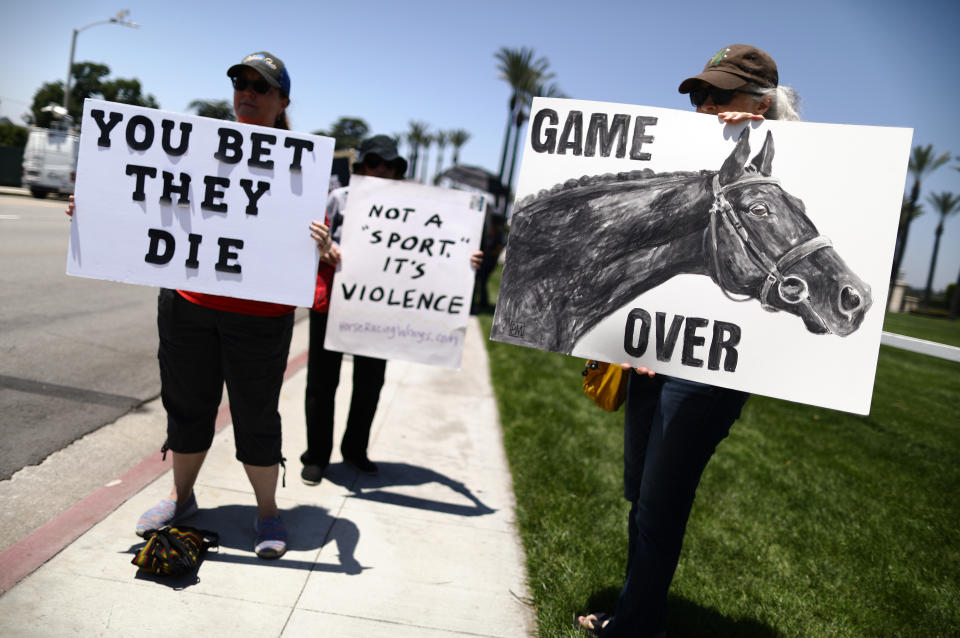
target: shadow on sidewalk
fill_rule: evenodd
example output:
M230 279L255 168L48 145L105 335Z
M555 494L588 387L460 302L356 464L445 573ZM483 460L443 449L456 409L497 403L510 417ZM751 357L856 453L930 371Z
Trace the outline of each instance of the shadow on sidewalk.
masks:
M288 553L279 559L267 560L258 558L253 551L255 538L254 523L257 513L256 506L227 505L211 509L200 510L196 515L184 520L183 524L200 529L214 531L219 534L220 547L243 551L242 555L221 552L215 549L208 551L203 561L253 565L268 567L358 575L364 569L353 555L359 540L359 530L353 522L344 518L334 518L322 507L302 505L280 512L288 531ZM339 564L291 559L289 553L319 550L332 541L337 545ZM177 578L161 577L138 571L135 578L163 584L175 589L183 589L199 582L198 570ZM133 555L146 543L140 542L130 547L126 553Z
M377 475L372 476L360 474L349 465L344 463L331 464L325 473L324 478L353 492L351 497L365 500L459 516L480 516L492 514L496 511L486 505L478 498L464 484L431 469L404 463L378 462L379 471ZM383 488L426 485L431 483L437 483L464 497L472 503L471 505L429 499L394 493Z

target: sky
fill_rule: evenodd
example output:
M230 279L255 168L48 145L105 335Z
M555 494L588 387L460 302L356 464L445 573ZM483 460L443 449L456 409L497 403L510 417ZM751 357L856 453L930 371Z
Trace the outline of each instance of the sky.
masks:
M327 128L342 115L363 118L374 133L405 133L412 119L428 123L432 130L462 128L471 133L459 161L498 171L510 90L498 76L494 54L502 47L527 47L548 60L559 88L571 98L690 110L689 99L676 91L681 80L699 72L709 57L726 44L747 43L768 51L778 63L781 82L799 91L805 121L913 128L913 145L932 144L937 154L948 150L955 159L923 180L922 201L932 192L960 191L960 128L958 121L960 40L960 3L955 0L814 0L739 4L687 0L683 2L518 0L471 3L431 0L400 2L250 2L95 0L78 2L36 0L32 2L5 2L0 14L0 115L20 123L41 83L65 79L72 31L127 10L137 29L102 23L79 32L74 60L108 64L112 77L137 78L164 110L183 113L194 99L233 99L226 69L250 52L267 50L285 61L292 79L290 116L293 129L309 132ZM911 225L903 278L914 287L925 285L939 215L926 203L926 212ZM960 271L960 216L947 218L934 278L934 291L956 280ZM430 175L436 170L436 147L430 150ZM449 166L451 149L447 147L443 166ZM908 191L913 179L903 176Z

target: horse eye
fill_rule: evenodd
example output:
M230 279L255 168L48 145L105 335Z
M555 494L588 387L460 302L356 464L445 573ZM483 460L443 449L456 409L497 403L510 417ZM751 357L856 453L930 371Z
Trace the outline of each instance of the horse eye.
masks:
M748 208L748 212L752 215L758 217L764 216L768 214L768 210L766 205L763 201L759 201L751 204Z

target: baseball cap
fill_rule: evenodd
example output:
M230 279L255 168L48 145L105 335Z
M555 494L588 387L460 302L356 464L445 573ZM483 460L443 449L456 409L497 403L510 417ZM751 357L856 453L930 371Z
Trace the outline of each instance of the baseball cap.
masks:
M685 79L679 86L679 93L688 93L695 89L703 82L722 89L738 89L749 83L753 83L761 87L772 88L778 86L779 77L776 64L770 55L755 47L742 44L733 44L722 49L709 59L702 72L698 75Z
M391 163L396 162L400 168L400 175L404 174L407 169L407 163L406 159L399 155L396 141L392 138L386 135L377 135L364 139L361 143L359 149L359 156L357 161L354 165L354 171L362 164L367 156L372 154L380 157L384 162Z
M286 97L290 96L291 83L289 75L283 61L268 52L263 51L250 54L243 58L241 62L230 67L227 72L228 77L234 78L244 67L250 68L261 74L270 85L281 90Z

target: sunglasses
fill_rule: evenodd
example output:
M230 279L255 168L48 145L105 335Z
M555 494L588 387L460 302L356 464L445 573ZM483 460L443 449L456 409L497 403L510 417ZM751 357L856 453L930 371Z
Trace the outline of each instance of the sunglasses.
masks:
M739 93L757 96L763 95L761 93L736 89L721 89L711 85L709 85L693 90L688 94L692 105L696 108L700 108L706 101L709 96L715 106L720 106L728 104L733 100L735 95Z
M369 154L364 158L363 163L366 168L373 170L378 168L385 163L382 158L378 156L373 154Z
M261 78L251 81L244 77L240 76L235 76L231 78L233 87L235 90L240 92L245 91L249 86L255 92L259 94L264 95L268 93L272 87L265 79Z

